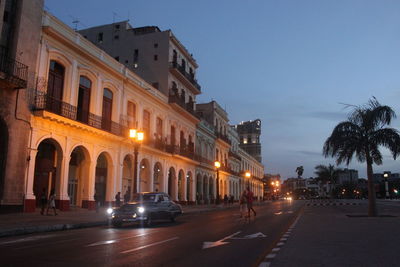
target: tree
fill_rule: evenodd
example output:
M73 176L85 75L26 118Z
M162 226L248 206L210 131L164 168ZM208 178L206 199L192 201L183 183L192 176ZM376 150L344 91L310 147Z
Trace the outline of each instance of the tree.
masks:
M315 168L315 173L318 177L316 179L320 182L324 184L330 183L331 185L329 189L329 194L331 198L332 196L332 185L336 183L338 178L339 173L343 170L339 168L334 168L336 167L330 164L328 166L324 165L317 165Z
M339 123L333 130L331 135L325 142L323 149L323 153L325 157L331 156L336 158L337 165L345 162L348 166L354 154L359 162L366 162L367 166L368 188L368 216L377 216L376 201L373 179L373 164L382 165L382 155L379 149L380 145L389 149L394 159L400 154L400 137L398 131L392 128L385 128L386 125L390 125L392 119L397 116L390 106L383 106L373 97L366 105L360 106L353 106L353 110L350 114L347 121Z
M303 174L304 170L303 166L300 166L296 168L296 173L298 174L298 178L301 178L302 174Z

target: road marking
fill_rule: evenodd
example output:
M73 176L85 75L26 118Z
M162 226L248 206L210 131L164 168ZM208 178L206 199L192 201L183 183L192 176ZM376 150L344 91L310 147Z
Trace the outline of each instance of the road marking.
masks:
M205 249L222 245L230 243L228 242L223 242L224 240L234 237L234 236L239 234L242 231L239 231L233 234L223 238L217 241L213 242L203 242L203 246L202 249Z
M264 262L260 263L259 267L269 267L270 266L270 262Z
M237 239L235 240L244 239L251 239L261 237L267 237L267 236L260 232L254 234L243 236L245 237L233 237L229 239Z
M286 243L282 242L280 242L276 244L278 245L276 246L282 246Z
M54 237L54 235L40 235L42 236L37 236L29 237L13 240L2 242L1 241L0 245L4 245L23 242L35 241L41 239L47 238Z
M15 250L19 250L24 249L38 247L43 246L47 246L55 244L63 243L76 240L78 240L81 238L71 238L73 239L68 239L56 241L53 242L43 243L33 245L29 245L21 247L15 248Z
M272 252L276 252L280 250L280 248L276 248L272 249Z
M282 213L282 211L274 213L276 215L281 215Z
M267 259L272 259L276 257L276 254L268 254L266 258Z
M107 245L116 243L122 240L125 240L130 239L147 235L146 233L142 234L139 234L134 236L123 238L113 240L109 240L101 241L84 246L86 247L96 246L103 245Z
M132 249L120 252L122 254L124 254L136 251L149 247L157 245L171 241L178 239L180 237L175 237L165 240L154 243L147 245Z

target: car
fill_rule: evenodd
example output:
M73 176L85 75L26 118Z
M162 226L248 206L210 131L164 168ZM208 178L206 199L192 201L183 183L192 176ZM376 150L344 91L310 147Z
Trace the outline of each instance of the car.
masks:
M168 194L161 192L144 192L135 194L132 201L115 208L109 209L107 211L110 217L111 223L114 227L121 227L123 223L129 223L136 222L143 223L148 226L151 226L155 221L162 220L167 220L174 222L176 217L183 213L181 206L173 201Z

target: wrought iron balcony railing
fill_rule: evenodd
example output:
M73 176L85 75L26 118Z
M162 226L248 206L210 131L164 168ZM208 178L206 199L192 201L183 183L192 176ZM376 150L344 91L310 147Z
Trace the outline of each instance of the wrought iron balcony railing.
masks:
M176 61L172 61L171 63L170 61L170 67L173 68L177 69L192 85L200 91L201 91L201 87L198 83L196 79L194 78L194 74L188 73L186 72L185 68L181 65L179 65Z
M25 65L8 56L7 50L4 46L0 46L0 72L2 72L4 77L1 77L5 80L7 80L10 85L15 89L19 89L27 87L28 66Z

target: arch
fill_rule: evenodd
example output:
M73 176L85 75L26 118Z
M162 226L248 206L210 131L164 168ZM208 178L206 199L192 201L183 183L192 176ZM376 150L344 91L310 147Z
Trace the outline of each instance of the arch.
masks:
M171 199L176 200L176 187L175 189L176 176L175 169L172 167L171 166L168 172L168 194L170 195Z
M192 200L192 197L191 197L193 194L192 190L193 186L193 179L191 171L188 171L186 177L186 201L188 201L188 202Z
M184 201L185 199L185 178L184 171L181 169L178 174L178 200L180 201Z
M139 192L147 192L152 191L151 179L150 174L151 173L150 168L150 164L148 159L144 158L145 159L142 159L139 165L139 182L140 180L139 187Z
M203 185L202 181L202 178L200 173L198 173L196 177L196 203L199 204L201 203L202 199L203 192L202 188L203 190L202 183Z
M90 158L90 154L86 148L81 145L77 145L72 151L70 155L69 161L68 180L68 190L67 190L70 201L70 206L83 206L83 201L85 189L89 188L89 180Z
M154 165L153 176L153 190L155 191L159 191L164 188L164 180L162 174L163 174L163 170L162 165L160 162L156 162Z
M0 200L2 200L4 192L5 180L6 165L7 161L8 148L8 144L9 134L7 125L4 120L0 117L0 137L1 135L0 142Z
M36 197L36 204L39 205L39 196L44 188L47 194L48 196L52 190L55 190L56 196L59 197L61 184L60 183L62 161L63 159L63 153L62 149L60 145L55 139L51 138L47 138L42 140L39 144L37 148L37 152L35 162L35 166L33 188L33 192Z
M104 205L111 201L111 196L110 198L111 190L112 178L113 168L112 159L108 152L104 151L99 154L97 158L96 164L95 177L95 199L100 205Z

